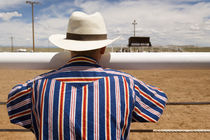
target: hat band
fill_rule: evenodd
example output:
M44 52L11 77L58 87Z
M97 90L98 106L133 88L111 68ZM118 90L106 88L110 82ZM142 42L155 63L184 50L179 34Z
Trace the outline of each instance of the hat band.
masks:
M88 34L78 34L70 33L66 33L66 39L76 40L87 41L102 40L106 40L107 38L107 34L90 34L92 35Z

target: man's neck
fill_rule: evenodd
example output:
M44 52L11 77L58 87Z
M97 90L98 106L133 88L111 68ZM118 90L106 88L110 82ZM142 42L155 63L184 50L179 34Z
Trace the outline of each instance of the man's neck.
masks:
M101 54L97 53L98 54L91 54L91 55L83 53L81 54L82 53L74 54L76 53L71 53L71 57L80 56L84 56L92 58L96 60L96 62L100 62L99 61L101 58Z

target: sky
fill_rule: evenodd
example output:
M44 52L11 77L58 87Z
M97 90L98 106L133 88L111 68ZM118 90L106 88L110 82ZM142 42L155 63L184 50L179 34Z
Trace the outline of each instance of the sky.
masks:
M41 3L34 5L35 27L35 45L39 47L47 47L53 45L48 41L48 37L53 34L66 34L67 26L69 18L72 12L77 11L82 11L89 14L100 12L104 17L108 33L108 38L111 39L120 36L119 40L115 42L112 46L126 46L128 43L128 38L133 35L134 28L132 23L135 19L137 23L136 28L136 36L149 36L151 40L152 45L156 46L181 45L210 46L210 0L34 0ZM14 37L13 42L14 46L25 46L29 47L32 46L32 38L31 11L32 9L30 4L26 4L25 0L0 0L0 46L11 46L11 37Z

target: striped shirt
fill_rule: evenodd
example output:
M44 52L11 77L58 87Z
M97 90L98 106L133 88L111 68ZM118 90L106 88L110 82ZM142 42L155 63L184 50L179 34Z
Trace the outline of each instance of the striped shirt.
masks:
M157 122L162 113L166 103L167 99L166 95L159 89L153 86L148 85L132 76L122 72L110 69L105 69L98 65L94 59L83 56L75 56L67 64L60 68L41 75L23 84L16 85L9 94L7 105L8 112L11 123L17 124L34 132L36 138L40 140L45 139L63 140L74 139L108 140L113 139L128 139L130 127L132 121L145 122Z

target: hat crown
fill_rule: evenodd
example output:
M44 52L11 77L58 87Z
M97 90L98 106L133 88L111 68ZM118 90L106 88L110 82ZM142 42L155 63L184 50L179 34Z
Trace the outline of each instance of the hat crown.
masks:
M107 32L104 20L101 14L97 12L93 14L89 15L86 14L81 12L74 12L70 18L69 21L68 26L67 33L80 34L90 35L97 34L107 34Z
M82 12L73 12L69 20L66 35L60 34L55 34L50 36L49 39L53 44L63 49L69 50L72 51L86 51L98 49L106 46L112 43L118 39L120 37L118 37L114 39L107 39L107 32L104 20L102 16L99 12L97 12L91 15L88 15Z

